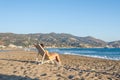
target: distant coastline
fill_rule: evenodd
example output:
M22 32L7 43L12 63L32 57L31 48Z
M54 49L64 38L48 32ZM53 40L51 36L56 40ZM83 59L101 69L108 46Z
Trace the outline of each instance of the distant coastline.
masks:
M111 42L108 42L98 39L95 38L90 36L84 37L75 36L70 34L62 33L51 33L45 34L41 33L27 34L23 34L7 33L0 33L0 48L18 48L33 47L33 44L36 43L43 43L46 47L50 47L57 48L55 47L59 48L58 47L62 48L60 47L67 48L77 48L75 47L84 48L120 48L120 40Z

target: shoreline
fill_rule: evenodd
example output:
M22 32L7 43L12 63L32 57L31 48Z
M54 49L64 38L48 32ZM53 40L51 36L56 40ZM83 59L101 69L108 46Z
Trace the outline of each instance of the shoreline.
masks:
M70 53L66 54L65 55L73 55L74 56L75 55L76 56L88 57L88 58L98 58L98 59L105 59L105 60L114 60L114 61L120 61L120 59L113 59L113 58L109 58L106 56L103 57L103 56L97 56L97 55L94 56L94 55L81 55L81 54L70 54ZM25 51L25 52L36 52L36 51L30 49L30 50L25 50L25 49L18 49L17 47L16 49L10 48L9 49L0 50L0 52L9 52L9 51ZM58 49L71 49L71 48L58 48ZM99 48L90 48L90 49L99 49ZM88 49L88 48L80 48L80 49ZM50 49L50 48L46 48L46 49ZM53 48L53 49L57 49L57 48ZM104 49L104 48L100 48L100 49ZM59 53L61 55L61 53ZM36 48L33 48L36 49ZM73 48L74 49L74 48ZM109 48L108 49L109 49ZM110 48L111 49L111 48ZM113 48L112 48L113 49ZM117 48L116 48L117 49ZM63 55L64 55L64 54Z
M106 60L119 61L120 61L120 59L113 59L101 57L99 56L100 57L96 56L98 57L94 56L96 57L92 56L80 55L75 55L78 56L91 58L101 59ZM72 56L72 54L67 54L70 55ZM74 55L74 54L73 53L73 55Z
M120 48L55 48L49 49L48 47L48 50L52 50L61 54L67 54L81 56L89 57L93 58L97 58L111 60L115 60L119 61L120 59L120 55L119 57L118 53L120 50ZM119 51L116 52L117 49ZM114 52L115 50L115 53L112 52ZM109 55L107 54L110 53ZM74 51L75 50L77 51ZM109 53L106 53L107 52Z

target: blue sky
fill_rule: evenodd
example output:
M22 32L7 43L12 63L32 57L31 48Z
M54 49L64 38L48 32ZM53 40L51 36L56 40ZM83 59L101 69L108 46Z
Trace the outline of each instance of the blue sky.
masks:
M9 32L21 34L22 33L28 34L29 33L48 33L52 32L59 33L67 33L82 37L89 36L93 36L93 37L107 41L109 41L120 40L119 33L120 35L120 0L0 0L0 32L4 33L5 32Z

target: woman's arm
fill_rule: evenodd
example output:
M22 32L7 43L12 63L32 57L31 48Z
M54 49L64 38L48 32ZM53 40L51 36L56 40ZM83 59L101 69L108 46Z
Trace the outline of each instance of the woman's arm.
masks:
M51 55L49 53L46 49L45 51L46 55L49 56Z

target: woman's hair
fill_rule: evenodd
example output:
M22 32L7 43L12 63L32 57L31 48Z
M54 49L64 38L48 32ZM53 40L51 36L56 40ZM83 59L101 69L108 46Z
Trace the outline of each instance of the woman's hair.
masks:
M43 48L44 48L44 44L40 44Z

